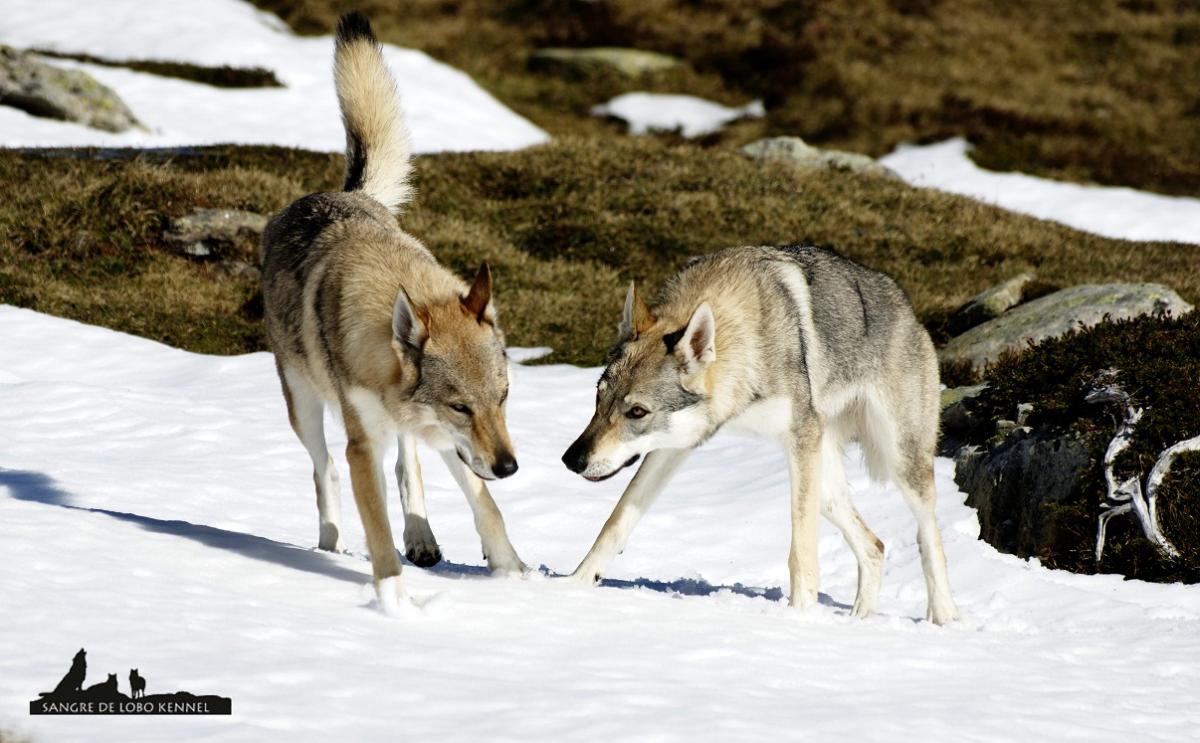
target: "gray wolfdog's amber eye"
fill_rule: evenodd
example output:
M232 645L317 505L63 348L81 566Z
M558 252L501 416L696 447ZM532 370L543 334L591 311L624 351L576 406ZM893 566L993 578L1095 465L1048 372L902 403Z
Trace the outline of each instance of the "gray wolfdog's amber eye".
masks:
M645 417L650 412L642 407L636 405L626 412L626 417L633 419L640 419Z

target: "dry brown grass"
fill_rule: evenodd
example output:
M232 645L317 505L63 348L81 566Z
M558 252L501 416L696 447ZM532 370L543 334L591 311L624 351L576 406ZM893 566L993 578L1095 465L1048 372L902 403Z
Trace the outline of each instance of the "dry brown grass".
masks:
M1151 280L1171 284L1193 303L1200 298L1199 256L1193 247L1109 240L1013 214L977 202L882 179L844 174L803 174L783 164L755 162L731 151L624 137L584 140L570 139L522 152L441 155L417 159L418 197L401 221L446 263L465 275L485 258L493 263L504 324L513 345L551 345L556 361L596 364L612 339L624 283L631 278L657 283L693 255L732 245L810 242L835 246L848 255L894 275L909 293L919 314L936 329L944 314L974 293L1019 271L1032 270L1046 283L1064 285L1086 281ZM196 351L236 353L264 347L251 283L166 252L162 237L168 218L199 206L241 208L268 213L308 191L337 187L341 158L279 148L203 148L173 157L153 152L100 159L55 153L0 151L0 181L25 184L0 203L0 301L133 332Z
M762 96L770 116L713 138L734 143L765 134L797 134L815 143L880 155L900 142L966 135L979 145L972 155L984 166L1179 193L1200 192L1200 4L1175 0L955 0L607 0L603 3L562 0L255 0L303 33L329 33L339 12L356 7L369 13L382 39L420 48L470 73L503 101L556 135L610 133L614 126L587 116L589 106L627 89L689 92L731 103ZM627 45L675 54L690 62L689 67L636 82L600 75L582 81L528 71L528 53L540 46Z

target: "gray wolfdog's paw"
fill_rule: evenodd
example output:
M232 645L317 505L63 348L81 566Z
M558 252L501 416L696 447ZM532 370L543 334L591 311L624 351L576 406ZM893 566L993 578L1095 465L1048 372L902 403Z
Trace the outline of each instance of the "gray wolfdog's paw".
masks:
M580 567L576 571L569 575L565 576L561 579L580 586L587 587L593 587L599 584L601 577L600 573L592 569Z
M528 574L530 571L529 567L524 563L513 553L511 557L501 560L493 560L488 557L489 570L493 576L502 577L521 577Z

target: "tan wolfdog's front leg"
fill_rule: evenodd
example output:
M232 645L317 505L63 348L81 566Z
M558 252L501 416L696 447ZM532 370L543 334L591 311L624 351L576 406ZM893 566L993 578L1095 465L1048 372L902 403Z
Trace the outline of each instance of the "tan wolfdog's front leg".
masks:
M343 415L348 437L346 452L355 500L363 525L372 564L374 580L380 603L385 612L391 613L405 596L401 580L401 566L394 543L386 507L386 494L377 441L368 433L351 405L343 405Z
M461 461L453 450L439 452L447 467L465 495L472 510L483 551L492 573L522 575L528 568L519 558L508 537L502 515L482 479L476 475Z
M426 509L421 469L416 449L416 440L413 434L402 431L398 436L398 455L396 465L396 474L399 487L405 523L404 531L405 557L417 567L430 567L441 561L442 555L430 526Z
M793 427L790 440L786 441L791 485L792 536L789 558L790 589L789 606L806 609L818 602L819 570L817 545L819 521L821 513L820 485L821 481L821 432L817 421L801 421Z
M624 547L631 532L661 492L666 483L690 453L691 449L658 449L648 454L600 532L588 554L570 577L575 580L590 585L596 583L614 558Z

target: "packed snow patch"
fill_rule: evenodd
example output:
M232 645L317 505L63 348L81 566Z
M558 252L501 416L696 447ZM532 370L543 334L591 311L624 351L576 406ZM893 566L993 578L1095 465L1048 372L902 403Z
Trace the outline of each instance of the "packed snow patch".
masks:
M981 168L968 157L969 145L963 138L955 138L928 146L904 145L878 161L913 185L933 188L970 197L1013 211L1061 223L1076 229L1112 238L1145 241L1172 241L1200 245L1200 199L1168 196L1127 188L1066 183L1019 173L999 173Z
M119 60L144 59L182 62L210 66L260 67L273 70L285 88L226 89L119 68L48 59L51 64L82 69L116 91L149 130L111 134L79 125L40 118L0 105L0 146L56 146L159 147L224 143L281 145L321 151L342 151L345 142L332 79L332 38L294 36L277 17L239 0L175 0L171 2L46 0L0 0L0 42L20 48L39 48ZM414 50L384 44L384 55L399 85L416 152L517 149L547 141L545 133L498 102L463 73Z
M579 588L539 573L516 581L487 577L468 507L436 455L421 451L431 522L448 562L429 570L405 568L404 582L417 607L391 619L378 610L343 458L344 433L330 421L330 447L341 471L348 554L316 553L317 522L309 459L289 428L270 354L218 357L190 354L148 340L0 305L0 629L0 726L43 740L203 741L410 740L659 741L866 740L1180 740L1193 737L1200 721L1194 693L1200 680L1200 588L1056 572L996 551L977 539L978 523L954 485L952 462L937 460L938 516L945 537L950 577L965 621L943 629L928 624L913 520L896 489L871 483L856 451L847 460L862 515L888 547L879 616L861 622L848 616L856 579L854 558L837 533L821 525L821 604L804 613L787 610L788 486L783 456L762 440L720 434L693 455L644 519L601 588ZM508 419L522 468L492 487L520 556L550 573L568 573L585 553L630 475L596 486L569 473L557 459L590 417L597 369L513 365ZM28 717L26 703L52 688L80 647L87 648L89 684L116 672L124 692L133 666L147 679L147 693L183 689L232 697L232 717ZM394 481L387 500L397 540L404 527Z
M728 123L745 117L762 117L765 113L762 102L757 100L741 107L733 108L690 95L633 92L620 95L603 104L595 105L591 110L594 115L615 117L626 122L633 134L644 134L654 131L672 131L679 130L684 137L692 138L715 132Z

